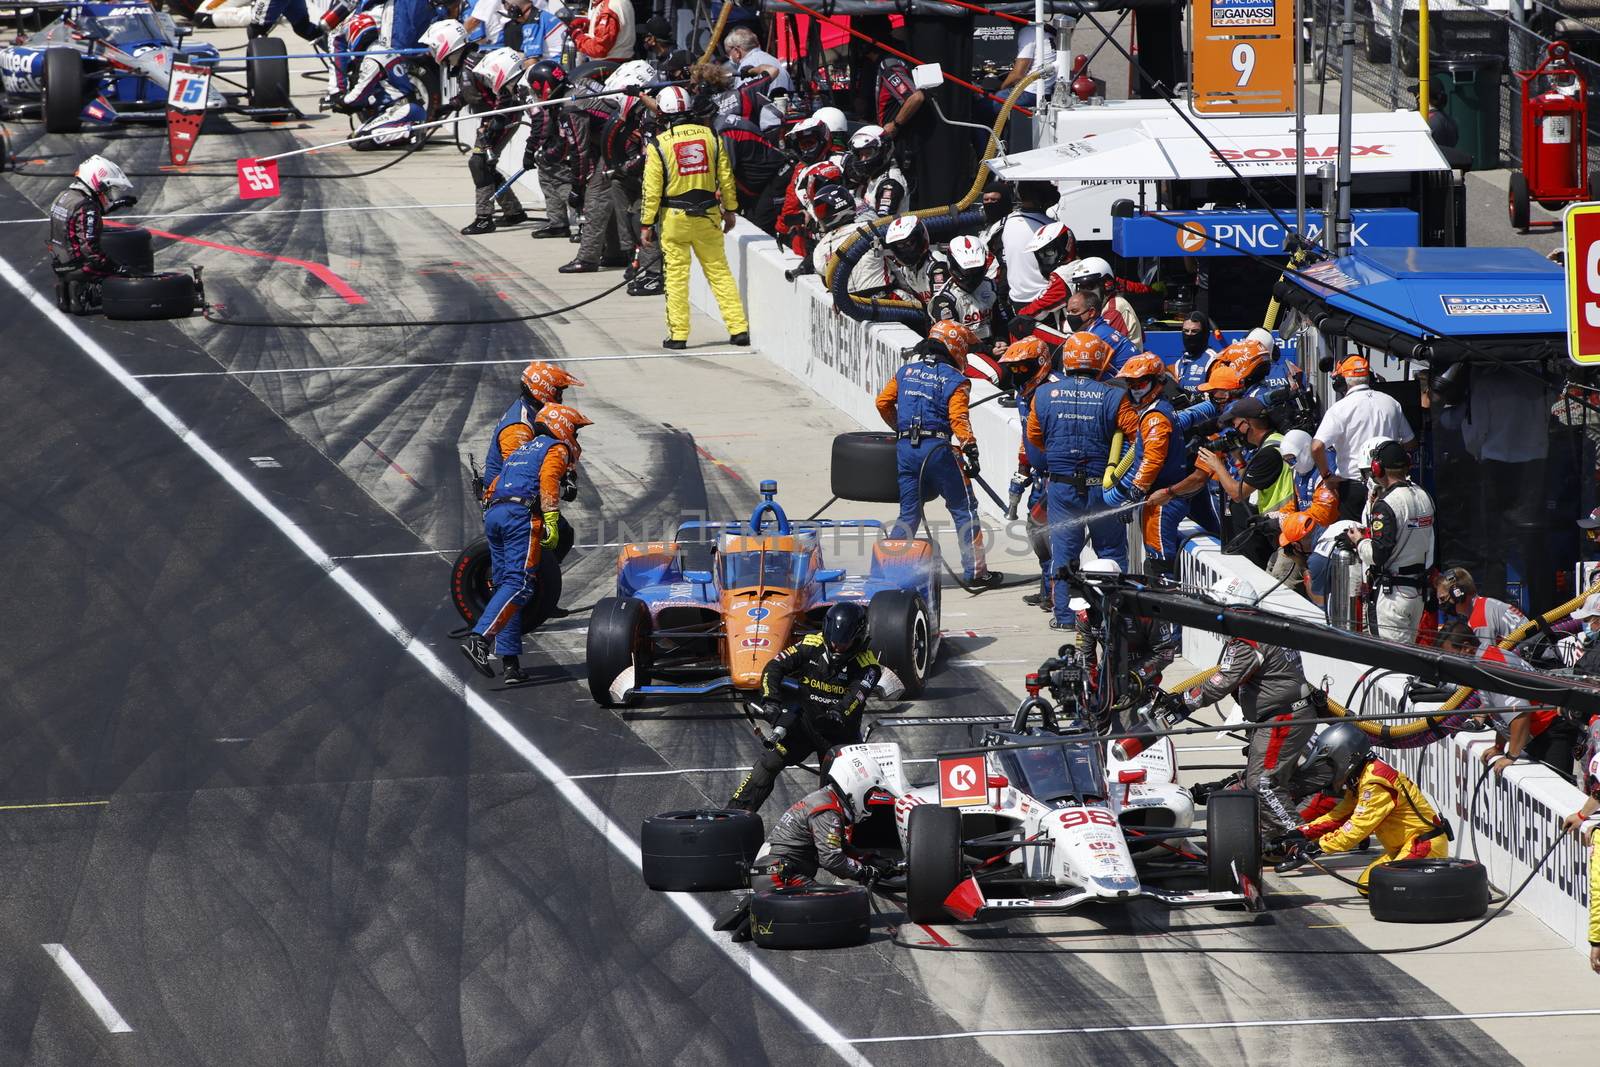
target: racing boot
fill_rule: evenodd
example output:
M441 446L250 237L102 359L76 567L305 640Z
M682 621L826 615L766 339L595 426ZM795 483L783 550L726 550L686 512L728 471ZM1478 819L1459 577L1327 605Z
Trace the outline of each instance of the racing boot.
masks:
M459 231L463 235L475 236L494 232L497 228L496 222L492 217L478 217Z
M503 226L514 226L529 222L529 217L526 210L519 210L509 213L504 213L499 220L498 225Z
M502 678L503 684L509 687L527 684L532 680L531 676L521 667L519 657L515 655L502 656Z
M741 347L747 347L752 343L748 331L743 331L730 336L729 341L730 345Z
M1044 611L1053 611L1053 603L1050 596L1042 593L1032 593L1024 596L1022 599L1024 603L1030 606L1038 608Z
M548 225L542 228L532 231L530 235L533 239L545 239L566 238L570 237L571 231L567 226Z
M625 290L629 296L657 296L662 294L665 288L661 276L645 275L633 279Z
M1004 579L1004 575L1000 572L987 570L975 573L968 581L967 585L970 591L975 593L990 590L1000 585Z
M493 678L495 674L491 659L491 648L487 638L473 631L459 647L478 672L488 678Z
M674 351L681 351L687 348L687 339L675 339L669 338L662 341L661 346L664 349Z

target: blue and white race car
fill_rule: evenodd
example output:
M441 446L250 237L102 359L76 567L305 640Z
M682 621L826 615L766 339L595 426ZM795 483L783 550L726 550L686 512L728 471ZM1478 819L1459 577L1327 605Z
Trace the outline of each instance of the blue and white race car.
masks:
M615 596L600 600L591 613L585 654L591 695L603 706L627 705L647 696L700 696L731 691L748 695L758 689L762 672L772 657L806 634L818 632L829 605L850 600L867 605L873 650L894 678L888 688L914 696L919 693L937 655L940 633L939 553L931 538L893 539L885 536L881 523L870 520L791 520L775 499L777 484L771 480L760 483L761 499L747 521L681 523L672 542L626 543L619 553ZM826 566L821 548L824 533L871 548L869 573L857 576Z
M28 11L60 13L54 20L18 43L0 48L0 88L6 113L23 117L43 117L48 132L77 132L85 121L106 124L133 119L165 119L174 62L185 62L217 69L222 59L211 44L181 44L190 31L144 2L28 3ZM266 38L250 41L245 66L248 89L243 93L222 92L213 78L203 89L199 82L193 83L196 98L183 101L191 110L203 104L205 111L234 110L262 119L292 114L285 43ZM25 5L10 3L1 6L19 8Z

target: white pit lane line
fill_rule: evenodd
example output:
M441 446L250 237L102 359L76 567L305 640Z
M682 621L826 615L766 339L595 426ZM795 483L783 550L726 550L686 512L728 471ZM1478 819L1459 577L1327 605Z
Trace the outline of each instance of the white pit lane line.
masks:
M130 375L135 380L186 378L232 377L321 373L342 373L504 365L525 365L529 359L514 359L446 361L379 364L336 365L311 367L290 367L188 372L167 372ZM574 357L552 357L542 360L553 364L588 362L747 356L751 354L749 349L720 349L690 350L680 352L650 352Z
M67 949L61 944L49 943L42 947L91 1009L111 1033L130 1033L134 1030L124 1019L97 985Z
M450 672L432 651L420 643L370 591L328 555L319 544L129 372L115 358L27 282L6 259L0 258L0 278L142 405L322 571L410 656L465 705L468 711L526 761L537 774L622 857L636 869L643 869L639 845L572 781L556 763L458 675ZM872 1066L844 1035L757 958L758 948L737 945L712 930L713 916L699 901L685 893L663 894L687 919L691 928L747 976L781 1010L849 1065Z

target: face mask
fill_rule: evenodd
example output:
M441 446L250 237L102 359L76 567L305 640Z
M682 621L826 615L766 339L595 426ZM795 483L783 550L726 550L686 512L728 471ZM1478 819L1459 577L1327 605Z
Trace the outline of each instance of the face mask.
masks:
M991 223L997 222L1007 214L1004 201L986 201L982 203L981 209L986 222Z
M1347 379L1341 378L1335 378L1332 383L1332 387L1334 392L1337 396L1342 397L1346 394L1349 388L1349 383Z
M1069 314L1065 318L1065 323L1071 331L1076 332L1083 330L1087 320L1086 316Z
M1206 347L1206 337L1204 333L1192 333L1184 332L1182 339L1184 351L1186 355L1195 356L1202 354Z

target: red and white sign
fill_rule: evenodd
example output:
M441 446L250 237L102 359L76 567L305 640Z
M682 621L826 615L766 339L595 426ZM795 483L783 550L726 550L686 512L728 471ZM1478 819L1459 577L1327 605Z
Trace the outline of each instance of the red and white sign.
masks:
M209 96L210 67L176 63L172 66L167 105L167 120L169 140L169 156L173 164L179 166L186 165L200 133Z
M241 159L237 161L238 195L242 200L276 197L280 192L277 164L275 160L258 161L254 159Z
M987 778L983 756L975 756L941 759L939 765L940 806L966 806L986 803L988 799Z
M693 140L675 144L674 149L678 174L681 176L707 174L710 169L710 159L708 147L704 140Z
M1564 215L1565 237L1565 262L1568 314L1568 351L1572 362L1585 365L1600 364L1600 204L1586 203L1569 206Z

